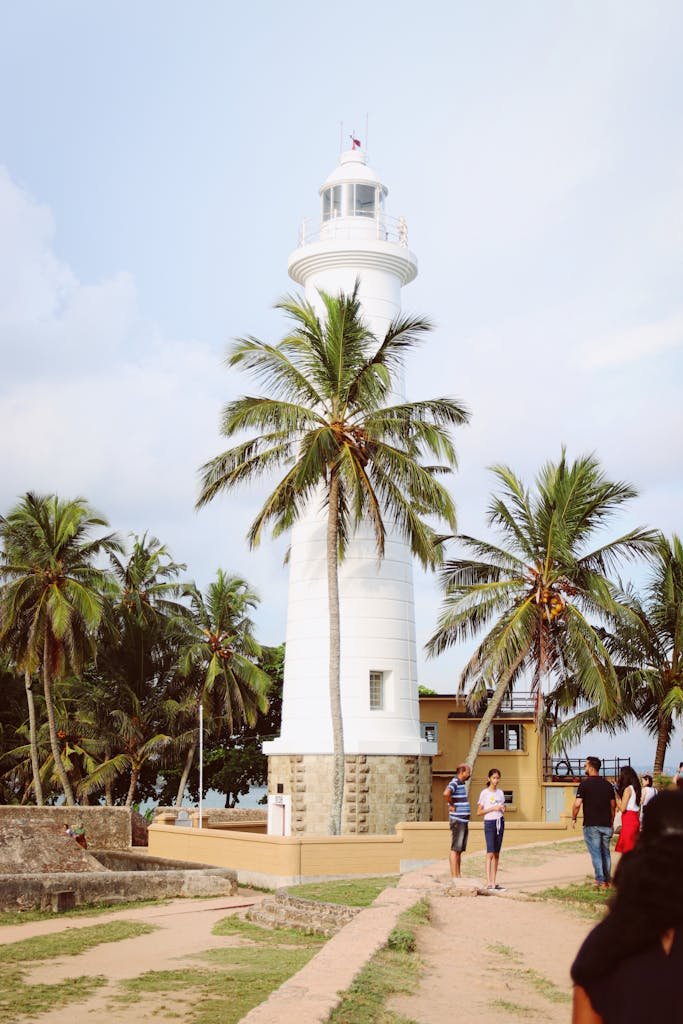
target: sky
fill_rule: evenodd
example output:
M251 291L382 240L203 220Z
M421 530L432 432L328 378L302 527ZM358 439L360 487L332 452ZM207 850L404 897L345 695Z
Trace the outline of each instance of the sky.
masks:
M473 419L456 437L460 467L452 482L461 532L488 536L485 515L493 463L507 463L527 480L566 443L571 457L595 450L610 477L631 481L640 492L612 531L648 524L669 533L683 530L682 411L683 73L683 7L675 0L546 3L380 2L351 0L334 11L316 3L131 0L0 0L0 510L7 511L26 490L87 498L121 533L149 531L164 541L202 587L219 567L246 577L262 596L256 624L263 643L284 640L287 584L283 540L249 552L244 537L263 492L247 490L195 513L199 466L226 446L217 431L221 406L247 389L247 381L223 365L230 339L247 333L277 341L284 329L273 302L296 287L285 271L302 216L318 216L318 187L337 163L341 130L359 135L388 190L388 213L405 216L420 274L404 291L404 310L431 316L437 328L407 368L408 393L414 399L448 393L467 402ZM439 605L437 581L415 569L419 681L444 693L454 690L464 654L456 650L427 662L420 649L434 627ZM650 761L655 744L636 733L591 741L601 752ZM667 760L683 757L680 730Z

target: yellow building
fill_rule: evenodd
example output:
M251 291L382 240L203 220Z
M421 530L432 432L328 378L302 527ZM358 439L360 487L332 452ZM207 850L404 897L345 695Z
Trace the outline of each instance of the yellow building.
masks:
M556 822L569 815L578 783L583 775L584 756L550 755L547 748L547 734L537 731L535 723L535 697L528 693L515 693L505 698L489 730L475 764L469 791L473 803L487 783L488 770L495 767L501 771L500 788L506 793L506 820L526 822ZM422 736L437 743L438 751L432 762L432 821L444 821L448 815L443 793L458 764L465 760L485 705L474 711L469 708L465 697L438 695L419 697ZM629 757L603 760L602 774L614 781L624 765L630 764Z

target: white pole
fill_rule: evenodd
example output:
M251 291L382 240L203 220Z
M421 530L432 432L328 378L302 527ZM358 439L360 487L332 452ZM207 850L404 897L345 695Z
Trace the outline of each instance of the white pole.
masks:
M198 805L199 813L198 818L199 828L202 829L202 806L203 784L203 702L201 702L199 708L199 795L198 793L199 801Z

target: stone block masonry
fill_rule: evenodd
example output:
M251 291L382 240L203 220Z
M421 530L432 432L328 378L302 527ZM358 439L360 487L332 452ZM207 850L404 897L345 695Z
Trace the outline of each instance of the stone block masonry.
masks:
M30 870L83 870L61 862L67 848L76 852L75 840L71 840L65 845L64 825L84 828L89 846L107 850L128 850L131 846L131 811L122 807L87 806L65 807L37 807L10 805L1 805L0 810L0 871L17 872L19 861L26 859L39 861Z
M398 822L431 821L431 758L422 756L360 754L345 756L345 784L341 831L345 834L391 835ZM330 822L333 760L331 755L307 755L271 755L268 760L268 792L276 794L278 784L282 784L284 793L292 796L292 835L328 835Z
M269 897L247 911L246 917L252 922L269 927L287 927L300 929L306 932L329 937L333 935L358 914L361 908L315 901L289 896L288 892L280 890L275 896Z

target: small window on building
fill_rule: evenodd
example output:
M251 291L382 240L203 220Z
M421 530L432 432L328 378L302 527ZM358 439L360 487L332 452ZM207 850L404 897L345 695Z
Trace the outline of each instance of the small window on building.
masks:
M369 678L369 701L371 710L382 710L384 706L384 673L377 671L370 671Z
M438 723L433 723L421 722L421 735L424 740L435 743L438 742Z
M514 805L514 791L510 790L503 790L504 793L506 805Z
M524 751L524 726L520 723L511 724L501 723L492 725L488 729L481 747L482 750L514 751Z

